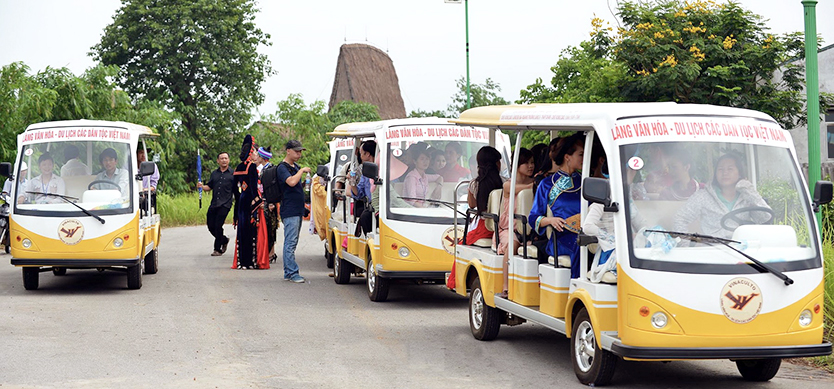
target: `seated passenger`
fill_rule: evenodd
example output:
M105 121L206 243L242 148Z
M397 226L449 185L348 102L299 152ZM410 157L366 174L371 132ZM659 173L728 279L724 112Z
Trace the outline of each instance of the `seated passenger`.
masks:
M468 199L467 198L469 207L476 210L478 215L486 211L488 207L489 195L493 190L502 188L504 183L500 175L501 154L498 150L490 146L484 146L478 151L477 156L478 176L469 184ZM470 222L469 228L464 243L470 245L481 239L492 239L494 234L486 228L483 218L476 218Z
M446 166L446 160L445 151L437 149L432 149L431 156L431 162L430 167L427 172L430 174L440 174Z
M604 205L599 203L593 203L588 205L588 211L585 218L582 222L582 230L585 234L597 237L598 249L595 254L588 278L593 282L616 283L617 277L616 258L614 254L615 244L614 214L610 212L604 212ZM599 172L602 177L608 178L608 168L606 163L603 163Z
M676 215L673 230L680 232L689 232L688 227L692 221L699 220L702 234L724 238L731 238L734 230L725 229L721 224L722 219L728 212L750 207L769 207L747 179L746 163L742 155L733 152L721 156L717 161L712 182L707 188L694 193ZM772 215L762 211L743 212L738 218L747 219L754 223L766 223Z
M66 162L61 168L61 177L67 177L91 175L91 169L79 159L79 150L75 145L71 144L64 147L64 155Z
M441 195L442 185L444 181L441 175L425 173L430 163L430 157L427 149L418 149L414 167L410 173L406 174L403 190L403 198L411 205L417 207L426 207L430 205L423 199L439 199ZM428 190L430 182L436 182L439 184L429 197Z
M501 295L502 298L507 298L508 285L509 241L508 233L510 220L512 219L509 208L509 201L511 181L503 182L503 202L498 227L498 241L496 246L498 255L503 255L503 287ZM534 181L532 177L535 169L535 160L532 152L525 148L521 148L519 152L519 159L516 179L515 196L523 190L532 188ZM524 232L514 230L512 234L513 240L513 247L517 249L520 245L519 234Z
M116 151L112 148L107 148L101 152L99 159L103 169L95 178L96 181L107 181L113 184L103 183L97 183L91 186L91 189L102 190L120 190L123 199L128 198L129 178L126 170L117 167L117 161L118 157Z
M442 175L445 182L449 182L456 183L466 178L470 177L470 171L460 165L460 158L463 153L462 146L457 142L449 142L445 148L446 164L444 168L440 173Z
M692 196L697 190L701 189L701 184L690 175L690 171L692 164L690 153L686 148L682 147L671 153L667 164L668 174L672 180L671 184L660 192L659 200L685 200Z
M44 152L38 159L38 166L41 174L27 181L23 186L23 190L18 190L18 203L33 203L37 204L60 203L65 202L60 197L43 195L46 193L65 195L65 184L62 178L53 174L54 164L53 158L49 152ZM33 194L28 192L44 193L44 194Z
M577 133L566 138L562 138L557 144L553 161L556 172L542 180L537 187L533 205L529 217L530 223L538 234L545 235L547 226L552 226L555 230L548 241L544 248L548 256L552 256L559 263L558 256L566 256L570 257L571 278L579 278L579 252L577 241L579 226L581 177L580 171L584 155L584 134ZM552 216L548 216L548 209L552 212ZM559 266L567 266L563 261ZM556 251L553 250L556 242Z

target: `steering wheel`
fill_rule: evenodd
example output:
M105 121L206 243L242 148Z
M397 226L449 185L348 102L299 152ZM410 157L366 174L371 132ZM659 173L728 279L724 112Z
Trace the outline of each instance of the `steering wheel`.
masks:
M109 184L113 186L118 190L121 190L121 187L117 183L107 180L95 180L91 182L90 182L87 189L89 190L94 189L91 187L97 184Z
M733 210L724 215L720 221L721 227L729 231L734 231L735 228L732 228L727 225L727 221L733 221L739 226L743 225L760 224L770 224L774 217L774 213L772 209L760 206L752 206L750 207L745 207ZM752 220L751 212L762 212L766 213L770 216L766 221L759 223ZM748 213L749 219L741 219L738 215L742 213Z

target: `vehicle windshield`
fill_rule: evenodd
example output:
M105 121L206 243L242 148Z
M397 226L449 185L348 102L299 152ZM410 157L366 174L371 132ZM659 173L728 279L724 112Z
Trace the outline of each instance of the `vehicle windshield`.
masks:
M701 142L687 141L632 144L621 146L621 165L625 176L625 195L630 204L625 208L628 216L632 267L680 272L713 273L747 273L755 270L744 264L746 260L728 248L718 244L699 243L648 230L701 234L736 241L732 246L781 271L806 269L820 265L810 208L799 172L788 148L768 145L721 142Z
M446 224L452 224L454 215L452 208L455 200L464 201L457 208L462 216L467 210L466 200L468 184L462 184L455 194L455 189L459 182L470 180L477 176L477 166L476 155L481 148L488 145L488 130L463 127L429 127L422 138L427 140L415 140L389 141L387 148L387 180L389 219ZM455 135L449 135L451 131L460 131Z
M21 149L19 168L28 167L28 170L19 169L16 176L21 179L16 191L16 213L32 215L53 216L81 216L85 213L70 202L88 211L102 215L130 213L132 209L132 192L133 178L130 147L128 143L107 141L59 141L27 144Z

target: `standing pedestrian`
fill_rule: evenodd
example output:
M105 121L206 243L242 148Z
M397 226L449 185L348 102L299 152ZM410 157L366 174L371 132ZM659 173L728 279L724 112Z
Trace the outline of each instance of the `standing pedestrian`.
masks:
M284 240L283 249L284 279L297 283L302 283L306 280L299 273L299 269L295 257L295 252L299 237L302 218L305 216L303 177L312 170L308 167L300 167L295 163L302 157L302 151L306 150L298 140L291 140L286 143L286 155L282 163L277 167L277 177L283 193L283 198L280 210L280 216L284 224Z
M267 233L267 243L269 263L275 263L277 260L277 256L275 253L274 245L276 240L276 232L278 225L278 205L274 203L267 203L263 183L259 181L259 192L264 201L263 212L263 219L265 222L265 226ZM259 174L259 180L263 177L263 172L273 166L270 161L273 156L271 151L271 147L259 147L257 151L257 159ZM259 229L261 227L259 223Z
M210 205L207 212L207 226L214 239L214 250L210 256L221 256L226 250L230 239L224 235L223 226L227 216L234 202L234 194L235 184L232 170L229 168L230 158L228 152L220 152L217 158L218 168L211 173L209 181L205 185L201 182L198 182L198 188L202 188L205 191L214 191Z
M232 268L241 269L254 269L257 262L257 232L256 225L253 221L256 216L262 202L258 192L258 173L256 165L253 161L256 157L257 153L252 136L246 134L239 157L240 161L234 172L235 182L238 189L238 193L235 204L234 220L237 230L236 249Z

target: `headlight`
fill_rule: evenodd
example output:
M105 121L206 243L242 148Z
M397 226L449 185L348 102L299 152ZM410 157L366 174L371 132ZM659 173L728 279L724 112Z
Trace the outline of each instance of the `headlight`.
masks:
M122 247L122 246L124 242L122 238L116 238L113 243L114 247L118 248Z
M666 315L664 313L660 312L656 312L652 317L651 319L652 325L656 328L660 329L665 327L667 325L668 319Z
M409 256L410 254L410 250L406 247L401 247L398 251L399 255L404 258Z
M22 242L22 246L27 249L31 247L32 245L32 243L28 238L24 238Z
M799 317L799 322L800 326L805 327L809 326L811 324L812 320L812 314L810 310L805 310L803 311L802 311Z

